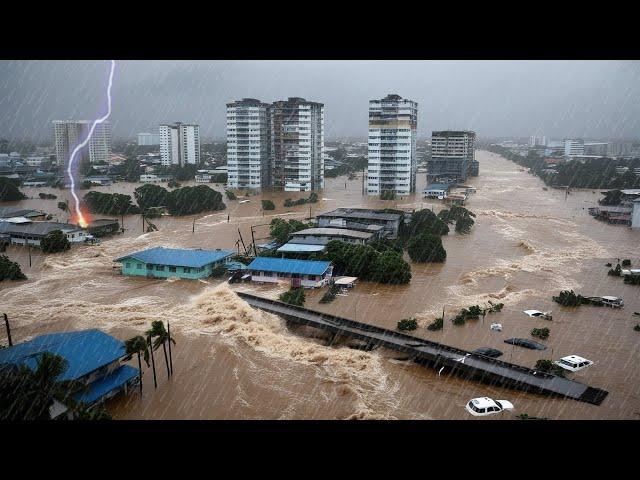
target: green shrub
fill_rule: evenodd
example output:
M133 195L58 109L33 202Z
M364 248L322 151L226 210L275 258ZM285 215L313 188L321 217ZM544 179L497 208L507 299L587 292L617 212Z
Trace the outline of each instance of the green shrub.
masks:
M418 326L417 321L415 318L409 318L407 319L403 319L398 322L397 325L398 330L405 331L411 331L416 330Z
M172 215L190 215L207 211L224 210L226 207L222 200L222 194L205 185L200 185L196 186L190 186L179 188L168 193L167 198L167 208Z
M535 363L534 369L540 371L561 377L565 377L565 370L562 368L554 364L552 360L546 359L540 359Z
M39 198L42 199L49 199L54 200L52 199L57 199L57 196L53 194L41 193L39 193Z
M500 312L504 306L504 305L505 304L501 303L494 304L490 301L488 302L490 306L488 310L489 313Z
M640 285L640 275L634 274L636 275L625 275L624 279L624 283L626 284L635 285Z
M265 210L274 210L275 208L275 204L270 200L262 200L262 209Z
M383 200L394 200L396 199L396 195L394 191L392 190L384 190L380 195L380 199Z
M608 271L608 275L611 276L615 276L620 277L622 274L621 270L621 265L619 264L614 268L616 269L611 269Z
M27 197L18 189L16 182L11 179L4 177L0 177L0 201L15 201L23 199Z
M532 336L537 337L544 340L548 338L550 333L549 329L545 327L546 328L536 328L532 329L531 334Z
M640 324L636 324L634 327L634 331L639 332L640 332Z
M432 323L427 326L427 330L433 331L437 331L442 329L443 327L444 319L441 317L437 317Z
M309 197L309 202L312 203L317 203L318 201L318 197L317 193L313 192L312 192Z
M303 306L305 301L305 295L304 290L301 286L297 288L292 288L288 291L281 294L279 297L280 300L285 303L298 306Z
M336 297L336 296L339 291L339 287L335 285L331 285L327 291L320 300L319 303L329 303L333 301Z
M20 265L16 262L11 261L6 255L0 255L0 281L7 280L26 280L27 278L21 270Z
M234 192L233 192L229 190L225 190L225 194L228 200L236 200L237 198L237 197Z
M623 267L626 266L631 266L631 262L630 259L625 259L622 261L622 265Z

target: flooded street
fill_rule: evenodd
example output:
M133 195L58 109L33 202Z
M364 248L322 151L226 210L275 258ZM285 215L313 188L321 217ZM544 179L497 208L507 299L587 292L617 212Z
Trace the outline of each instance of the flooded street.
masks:
M401 318L416 317L421 328L411 334L465 349L492 347L504 352L503 360L530 367L538 360L576 354L595 361L595 365L568 377L610 392L601 406L507 390L446 376L398 358L398 352L379 350L367 353L343 346L325 347L321 333L286 325L280 318L251 308L231 291L236 288L275 298L285 287L219 284L222 281L152 280L119 276L112 259L131 252L155 246L237 249L238 231L249 246L253 224L257 244L266 241L269 221L276 216L301 219L339 207L396 208L406 210L443 207L440 201L422 199L420 194L390 202L362 196L362 179L327 179L319 203L284 209L284 199L308 196L301 193L280 192L248 197L249 202L225 201L228 209L207 215L152 220L160 230L143 234L140 216L124 216L125 233L104 240L101 245L73 247L68 253L45 256L32 249L30 267L28 249L12 246L6 251L11 260L19 261L29 281L0 283L0 302L11 320L14 341L21 341L44 332L68 329L100 328L123 340L148 329L152 320L170 321L177 343L173 349L175 375L168 381L161 349L155 353L159 388L154 391L152 369L144 369L144 393L110 401L108 408L117 419L472 419L463 407L470 398L484 396L511 401L517 410L489 418L511 419L520 413L553 419L640 419L640 335L632 329L639 319L631 314L640 310L640 287L623 284L622 278L608 277L606 263L629 257L636 268L640 263L640 232L596 221L586 212L601 196L598 191L543 190L543 182L517 165L489 152L477 151L481 174L468 182L478 189L465 206L477 215L471 235L450 234L442 239L448 257L444 264L411 264L413 278L408 285L393 286L359 282L356 288L327 305L318 303L325 290L307 291L306 307L393 329ZM588 306L562 308L550 298L566 288L585 295L613 295L623 297L626 307L618 310ZM62 190L24 188L30 198L13 205L41 209L67 221L56 204L71 194ZM449 321L461 308L490 301L506 304L502 311L457 327ZM507 337L529 338L534 327L549 327L548 349L540 352L504 344ZM531 318L521 312L526 309L553 310L553 321ZM135 184L120 183L95 190L132 194ZM444 331L430 332L424 328L445 310ZM260 199L273 199L277 210L262 212ZM38 192L55 193L57 200L39 200ZM503 332L490 331L489 323L502 322ZM425 187L425 174L418 174L418 193Z

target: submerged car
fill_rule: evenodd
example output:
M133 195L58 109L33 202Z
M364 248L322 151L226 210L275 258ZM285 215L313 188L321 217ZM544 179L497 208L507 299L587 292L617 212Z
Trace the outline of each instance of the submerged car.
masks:
M559 360L554 362L554 364L566 370L573 372L575 372L594 364L594 362L582 357L575 355L571 355L569 356L563 357Z
M537 310L525 310L522 312L531 317L539 317L550 320L552 319L552 312L544 312Z
M547 349L546 345L536 342L532 340L521 338L512 338L510 339L504 340L504 342L510 344L524 347L525 348L539 350L543 350Z
M490 326L490 330L495 331L502 331L502 324L498 323L492 323Z
M493 348L485 347L481 347L472 351L472 354L473 353L486 356L493 358L497 358L503 355L503 354L504 353L499 350Z
M606 306L609 306L613 308L622 308L624 305L622 298L613 296L602 296L601 299L602 303Z
M466 410L471 414L475 416L484 416L499 413L505 410L510 410L514 409L514 405L506 400L494 400L488 397L479 397L471 400L465 405Z

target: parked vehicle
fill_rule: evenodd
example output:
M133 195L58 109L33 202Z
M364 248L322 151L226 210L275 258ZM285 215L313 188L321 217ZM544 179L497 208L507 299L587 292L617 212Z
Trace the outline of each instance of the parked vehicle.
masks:
M485 416L502 412L505 410L510 410L514 409L514 405L510 402L506 400L494 400L488 397L479 397L471 400L465 406L466 410L471 414L475 416Z
M554 362L554 364L564 369L569 371L574 372L581 370L589 366L594 364L594 362L579 356L575 355L571 355L569 356L563 357L559 360Z
M503 355L503 354L504 353L499 350L493 348L485 347L481 347L472 351L472 353L482 355L493 358L497 358Z
M524 347L525 348L539 350L543 350L547 349L546 345L536 342L532 340L521 338L512 338L510 339L504 340L504 342L510 344Z
M492 323L490 326L490 330L495 331L502 331L502 324L498 323Z

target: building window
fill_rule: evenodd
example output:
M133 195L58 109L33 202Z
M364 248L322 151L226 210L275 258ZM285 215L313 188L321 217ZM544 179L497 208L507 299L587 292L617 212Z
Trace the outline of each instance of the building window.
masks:
M153 265L151 264L147 264L146 266L147 270L151 270L153 269Z
M126 268L131 268L131 263L128 262L125 264Z
M137 265L137 269L141 269L143 268L143 264L138 263Z
M165 269L166 268L162 265L156 265L156 271L164 271Z
M191 268L189 267L183 267L183 272L185 273L189 273L191 272Z
M169 268L169 272L176 272L176 267L172 266L167 267Z

